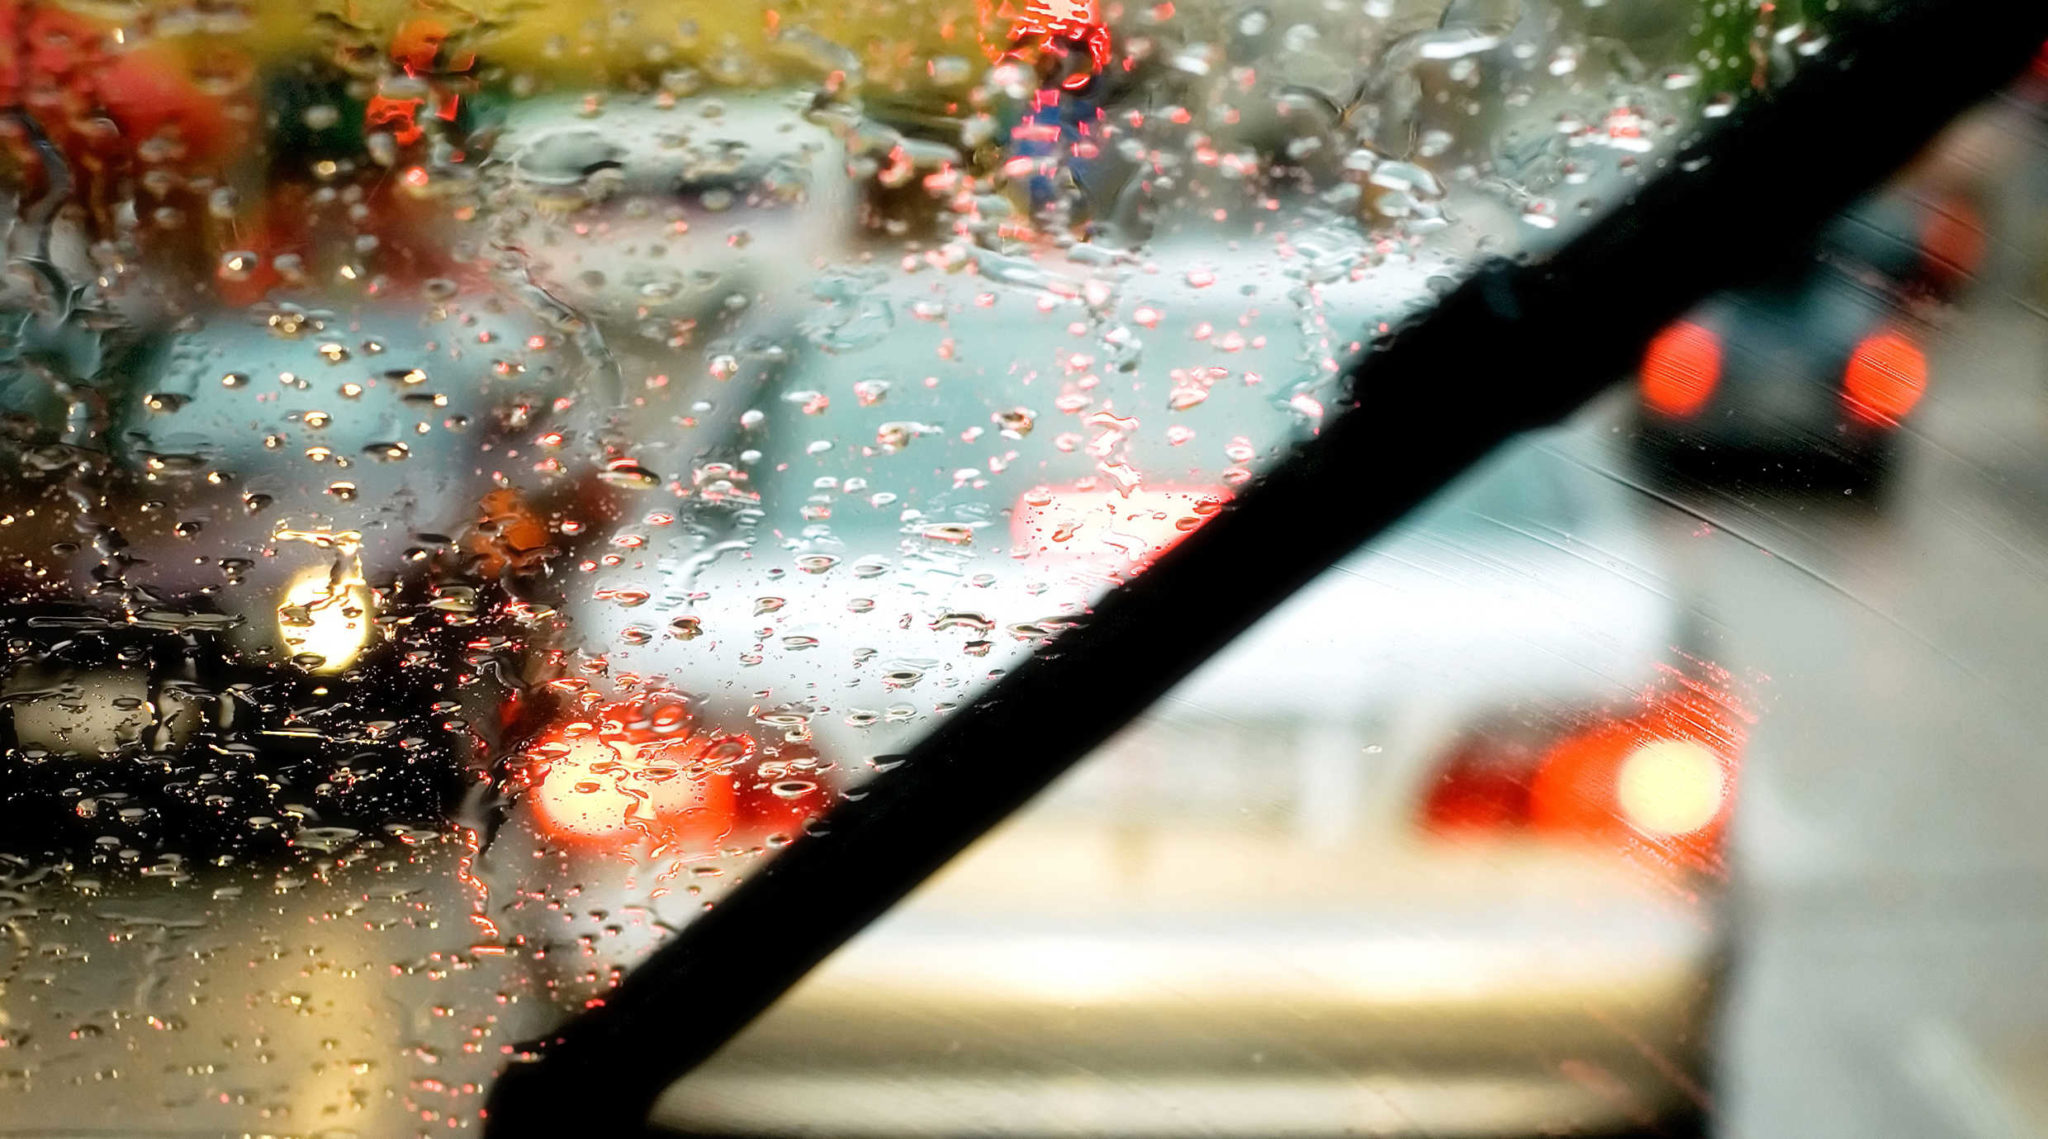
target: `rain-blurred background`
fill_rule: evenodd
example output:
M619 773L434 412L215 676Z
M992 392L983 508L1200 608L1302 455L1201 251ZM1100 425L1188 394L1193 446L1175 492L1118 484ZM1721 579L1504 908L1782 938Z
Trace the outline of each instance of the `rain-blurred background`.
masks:
M0 703L0 1135L404 1135L478 1131L491 1075L793 841L928 728L1153 560L1343 405L1342 362L1489 256L1536 257L1606 216L1695 133L1794 75L1867 5L1697 0L752 5L0 2L0 185L8 268L0 283ZM719 1135L2048 1136L2048 778L2037 680L2048 668L2048 68L1972 112L1804 249L1756 249L1754 277L1661 332L1635 371L1567 423L1517 441L1299 595L869 931L660 1101L660 1128Z

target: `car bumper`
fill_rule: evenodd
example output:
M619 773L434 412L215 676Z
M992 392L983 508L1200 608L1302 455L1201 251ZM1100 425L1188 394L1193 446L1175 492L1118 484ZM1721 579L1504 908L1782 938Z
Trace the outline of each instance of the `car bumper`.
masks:
M1311 906L1293 889L1263 897L1213 881L1205 906L1138 888L1101 902L1024 909L1007 905L997 876L981 876L978 902L923 896L849 945L660 1101L656 1123L690 1133L880 1135L1413 1135L1599 1134L1693 1112L1705 1104L1699 1069L1719 957L1711 908L1659 896L1638 872L1599 860L1510 855L1448 868L1425 856L1385 856L1368 880L1413 874L1401 887L1336 890ZM1180 869L1200 878L1192 850Z

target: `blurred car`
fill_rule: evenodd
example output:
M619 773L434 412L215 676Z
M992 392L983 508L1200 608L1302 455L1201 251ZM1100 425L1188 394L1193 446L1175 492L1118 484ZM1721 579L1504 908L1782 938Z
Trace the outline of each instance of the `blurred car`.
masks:
M671 926L747 858L793 840L895 752L1217 512L1265 458L1320 425L1346 356L1452 280L1484 234L1455 233L1488 149L1452 130L1536 71L1545 8L1478 4L1366 18L1324 7L1129 12L1142 48L1118 62L1090 5L926 5L907 38L850 50L782 19L659 3L594 19L561 7L490 21L398 0L330 12L216 11L164 24L249 47L207 83L235 97L154 121L102 80L70 92L195 161L143 174L185 272L97 247L45 264L21 227L0 372L5 669L0 669L0 849L64 865L215 860L299 847L381 876L434 863L370 851L441 846L442 890L385 880L338 906L278 904L210 933L270 955L196 1013L146 1023L314 1059L306 1095L250 1096L243 1062L184 1064L179 1093L131 1081L135 1102L343 1128L374 1094L420 1129L474 1124L461 1071L555 1008L592 1001ZM1681 1115L1699 1104L1700 1029L1714 1001L1719 846L1739 753L1741 711L1696 660L1612 489L1524 457L1373 553L1181 693L1179 709L1131 733L998 859L970 864L671 1098L671 1123L723 1131L1293 1131L1584 1132ZM1644 103L1565 130L1546 109L1513 173L1527 191L1572 147L1643 148ZM30 123L13 123L5 156L58 197ZM1352 71L1415 23L1377 93ZM436 1000L369 980L458 975ZM270 1034L255 999L310 1017ZM97 295L97 267L149 296ZM941 50L1011 56L987 73ZM436 1044L431 1021L461 1019L459 1043ZM532 823L492 835L496 807ZM304 954L275 929L319 930ZM138 1109L90 1105L118 1128Z
M837 958L668 1098L661 1121L692 1132L753 1134L1162 1133L1595 1133L1695 1111L1723 941L1719 850L1738 768L1743 714L1719 671L1690 657L1684 602L1662 585L1625 490L1540 449L1499 463L1388 542L1355 557L1180 691L1035 813ZM972 279L909 274L822 306L730 438L707 449L619 527L616 565L591 564L566 613L594 695L531 743L525 810L544 841L574 853L584 898L613 911L652 867L724 873L726 853L799 839L807 820L884 768L903 739L1084 617L1101 590L1142 570L1226 503L1252 460L1316 425L1329 392L1316 361L1356 350L1335 333L1392 317L1441 266L1382 251L1347 222L1282 213L1270 238L1221 227L1160 240L1142 265L985 253ZM827 348L836 327L877 310L899 315L886 360ZM1156 377L1133 405L1091 395L1104 368ZM643 938L598 950L629 961Z
M853 233L856 192L845 168L845 146L807 113L815 97L791 91L678 97L536 98L513 104L489 130L497 180L490 227L496 243L522 257L536 281L577 310L613 327L621 338L643 335L662 347L718 338L727 322L753 303L776 303L821 260L844 256Z
M690 448L731 434L756 391L786 362L822 265L850 255L859 201L841 138L809 112L811 97L788 91L675 97L674 93L593 101L562 96L519 101L477 135L492 155L482 174L480 226L502 276L532 307L559 312L588 356L602 363L606 398L636 426L618 442L653 463L670 447ZM887 332L884 325L861 330L870 338Z
M1332 571L1179 688L1047 796L850 944L664 1098L656 1122L697 1134L1418 1134L1451 1135L1600 1134L1683 1120L1705 1106L1705 1057L1725 940L1719 852L1738 773L1746 717L1720 671L1684 656L1683 606L1660 584L1621 487L1533 446L1491 464L1399 532ZM1047 507L1086 513L1101 505L1085 495Z
M754 835L783 834L864 770L864 759L1045 643L1111 583L1137 571L1223 501L1254 459L1314 427L1336 371L1312 362L1350 353L1358 343L1339 334L1413 301L1442 260L1382 254L1347 222L1288 229L1285 261L1272 256L1268 238L1239 246L1204 230L1161 244L1150 262L1103 265L1046 252L1033 259L977 250L973 272L864 276L856 266L822 277L775 369L724 407L724 437L668 432L653 401L628 422L639 458L664 476L623 517L609 541L630 554L585 562L565 608L566 646L641 687L685 697L694 731L743 735L758 744L740 796L782 794L763 803ZM1098 398L1096 369L1140 370L1161 380L1140 407ZM641 697L597 678L577 681L633 705ZM796 775L755 778L755 763ZM570 722L596 724L583 708L564 714Z
M1752 473L1873 490L1881 488L1893 465L1900 431L1930 387L1927 345L1939 326L1939 308L1973 272L1984 248L1982 229L1963 196L1918 195L1897 189L1854 206L1823 233L1815 247L1775 263L1755 285L1711 300L1652 340L1639 367L1638 437L1647 468L1722 475Z
M83 307L57 323L33 312L12 315L16 334L0 369L9 543L3 679L6 790L0 794L0 829L16 851L115 849L242 852L297 841L306 833L440 822L475 780L461 762L464 716L494 733L498 706L455 678L480 666L494 631L477 625L501 591L515 600L556 537L523 515L556 488L568 405L554 406L582 371L574 351L532 317L477 290L425 310L395 299L347 313L275 303L138 328Z

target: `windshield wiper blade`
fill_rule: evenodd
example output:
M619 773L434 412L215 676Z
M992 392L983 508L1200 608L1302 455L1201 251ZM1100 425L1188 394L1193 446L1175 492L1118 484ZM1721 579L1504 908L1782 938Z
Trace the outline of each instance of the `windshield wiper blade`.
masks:
M1353 400L1325 428L1143 575L1104 599L1093 615L951 717L804 837L634 969L603 1003L534 1045L493 1087L486 1133L495 1138L639 1132L662 1090L721 1046L818 962L1103 741L1300 586L1394 522L1510 436L1558 421L1629 369L1651 335L1698 300L1751 274L1757 259L1806 244L1826 220L1913 155L1945 122L2019 73L2048 34L2048 5L1905 0L1843 34L1780 90L1758 97L1685 152L1635 198L1543 263L1485 265L1438 306L1366 353L1351 369Z

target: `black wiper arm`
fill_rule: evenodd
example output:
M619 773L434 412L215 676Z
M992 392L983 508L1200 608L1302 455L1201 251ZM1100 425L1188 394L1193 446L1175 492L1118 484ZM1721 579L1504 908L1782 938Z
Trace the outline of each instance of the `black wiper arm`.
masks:
M491 1137L635 1134L662 1089L715 1051L812 967L1312 577L1390 525L1512 434L1558 421L1629 368L1651 335L1702 297L1743 277L1758 258L1805 244L1824 221L1907 159L1952 117L2017 74L2048 34L2048 4L1902 0L1881 16L1846 31L1784 87L1733 116L1630 202L1541 265L1488 265L1416 323L1373 349L1352 368L1355 404L1140 578L1106 597L1091 618L996 684L829 815L821 832L803 838L633 970L602 1006L575 1019L499 1080L489 1102Z

